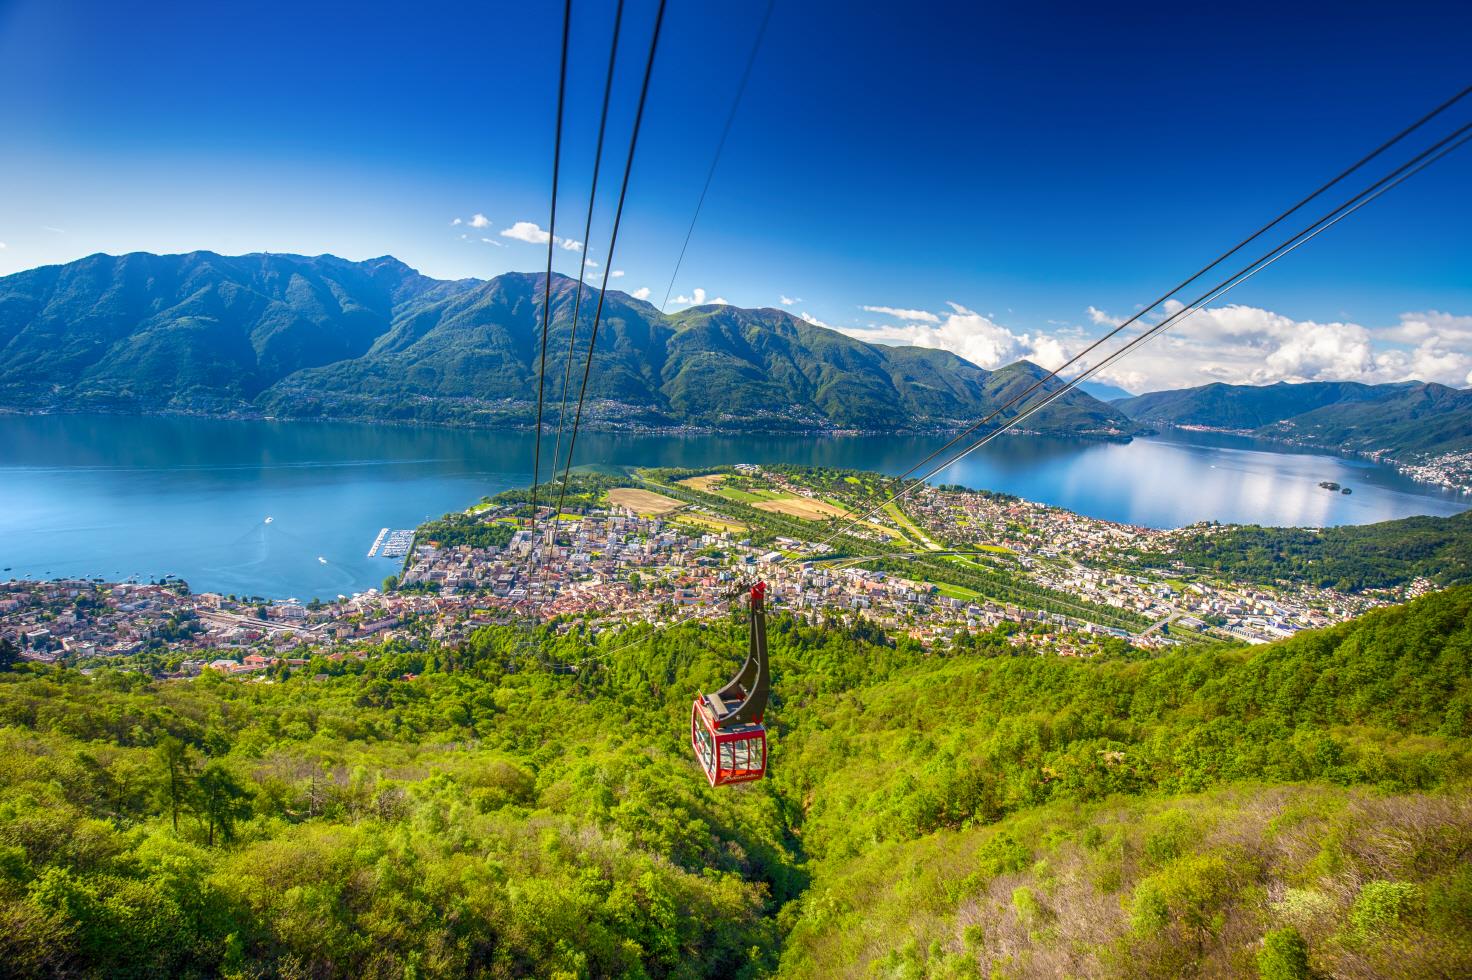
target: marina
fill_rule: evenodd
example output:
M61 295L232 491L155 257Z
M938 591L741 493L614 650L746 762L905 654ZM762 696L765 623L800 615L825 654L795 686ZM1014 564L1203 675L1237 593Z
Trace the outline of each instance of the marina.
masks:
M413 544L415 532L412 528L407 530L398 530L390 532L387 540L379 551L383 558L396 558L401 559L409 554Z

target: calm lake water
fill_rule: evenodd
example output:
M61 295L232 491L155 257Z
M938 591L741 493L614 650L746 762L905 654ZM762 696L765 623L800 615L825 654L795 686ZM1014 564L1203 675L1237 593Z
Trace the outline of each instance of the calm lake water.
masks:
M527 433L344 424L243 422L98 416L0 416L0 578L82 576L151 578L174 573L198 589L304 599L347 594L379 584L399 563L365 555L381 527L404 528L530 480L531 438ZM1024 437L1004 437L953 467L939 480L1004 491L1104 518L1166 528L1205 519L1283 525L1366 523L1417 514L1448 515L1467 508L1472 500L1416 484L1384 466L1335 457L1280 452L1243 438L1178 433L1119 445ZM945 441L943 437L855 438L589 435L580 435L577 463L695 466L737 462L785 462L901 472ZM1320 489L1321 479L1353 487L1349 497Z

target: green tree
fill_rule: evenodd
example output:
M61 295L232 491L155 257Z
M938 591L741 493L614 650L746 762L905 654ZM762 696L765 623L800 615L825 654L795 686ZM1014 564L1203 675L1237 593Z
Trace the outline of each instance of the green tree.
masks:
M215 760L206 765L196 778L194 789L196 812L207 825L207 841L210 846L215 845L217 836L227 841L233 839L236 821L250 815L250 792L221 761Z
M173 831L177 834L179 812L187 799L189 782L193 767L189 747L179 739L171 735L167 735L160 739L155 750L165 771L164 791L167 795Z
M20 650L9 637L0 638L0 671L11 670L20 659Z

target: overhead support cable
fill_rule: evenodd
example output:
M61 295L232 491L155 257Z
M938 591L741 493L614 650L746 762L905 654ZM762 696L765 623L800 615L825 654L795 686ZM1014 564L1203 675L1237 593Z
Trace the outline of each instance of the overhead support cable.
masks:
M561 449L566 417L581 305L587 267L587 251L591 236L591 225L594 213L612 89L625 0L618 0L616 8L595 148L584 234L581 240L584 244L580 254L579 269L561 395L556 438L552 460L552 472L555 476L558 462L561 458ZM547 561L543 559L540 574L541 589L545 593ZM562 502L560 498L553 516L555 529Z
M1012 416L867 512L852 518L818 543L819 549L850 529L877 516L886 507L901 500L941 472L1046 407L1096 373L1193 314L1377 198L1472 140L1472 123L1464 124L1286 239L1165 318L1072 379L1049 392L1039 402ZM1189 284L1397 142L1472 91L1470 86L1411 125L1183 283ZM897 478L903 480L998 414L1033 392L1149 310L1151 306L1113 329L1032 387L963 432ZM698 612L670 621L623 645L585 661L601 660L645 641L671 627L700 618ZM779 568L797 560L793 555L778 562ZM1154 303L1158 306L1176 292L1179 286Z
M567 71L572 0L565 0L564 4L556 116L547 262L544 288L534 447L534 464L531 494L531 527L534 549L537 520L537 488L540 477L540 463L546 363L550 317L550 297L553 259L556 240L556 217Z
M1472 124L1468 122L1270 250L1267 255L1250 263L1186 306L1169 315L1121 348L1046 395L1041 402L1010 418L988 433L867 513L852 519L819 544L826 544L848 529L875 516L886 506L904 497L937 474L1064 395L1101 369L1235 287L1366 204L1472 139ZM991 419L1026 396L1017 396L987 417ZM926 457L922 464L940 455L938 450ZM981 422L967 428L963 434L974 432ZM918 469L918 465L899 478L904 479ZM1082 355L1076 355L1068 363L1076 363ZM945 445L952 446L959 440L954 438ZM1100 346L1098 340L1085 351ZM1105 336L1113 336L1121 328L1117 328ZM1035 385L1028 391L1036 391L1040 385ZM1048 377L1058 377L1055 370Z
M1229 249L1098 338L1079 352L981 419L963 429L948 441L901 474L899 478L904 479L987 423L995 419L1012 406L1057 378L1061 372L1080 362L1092 352L1231 257L1395 145L1467 96L1472 93L1469 85L1381 144Z
M706 197L711 185L751 75L773 11L775 0L768 0L766 8L729 110L708 171L671 277L667 291L659 308L661 313L665 312Z
M587 266L587 244L590 240L591 227L595 206L609 109L624 6L624 0L618 0L616 10L598 129L583 239L584 247L580 254L579 273L573 307L573 315L566 359L558 420L558 428L553 457L553 474L561 457L561 444L572 372L581 304Z
M659 0L632 129L629 146L611 231L608 250L604 260L604 269L586 356L573 425L569 438L562 480L559 487L557 507L553 514L554 529L564 506L567 485L583 411L600 324L607 291L609 274L612 267L631 173L635 157L660 36L667 0Z

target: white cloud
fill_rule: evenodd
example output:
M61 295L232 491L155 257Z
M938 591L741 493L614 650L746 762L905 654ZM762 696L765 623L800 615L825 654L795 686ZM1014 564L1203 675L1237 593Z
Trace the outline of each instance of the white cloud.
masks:
M1190 386L1216 381L1239 384L1341 380L1380 383L1414 380L1433 381L1460 387L1472 383L1472 316L1455 316L1439 312L1402 314L1396 326L1374 329L1353 322L1298 320L1269 310L1237 304L1201 310L1175 321L1167 331L1098 374L1100 378L1137 391ZM1165 305L1168 316L1185 308L1174 299Z
M716 297L710 301L715 305L730 305L726 299L722 297Z
M462 218L456 217L450 222L451 226L458 226L464 223Z
M940 318L933 313L924 310L897 308L885 306L866 306L861 307L864 311L887 315L901 320L931 323L938 323Z
M614 270L610 270L610 276L615 279L624 277L626 271L617 269L612 269Z
M534 244L547 244L551 236L535 222L527 221L518 221L509 227L499 232L500 236ZM560 248L570 251L581 251L583 247L583 242L566 239L559 237L556 241Z
M1041 334L1017 333L987 317L951 302L952 311L943 320L931 314L931 322L909 322L899 325L878 325L865 328L839 328L844 334L869 342L915 346L948 350L983 368L992 369L1026 358L1050 369L1060 364L1067 358L1064 344L1056 338Z
M511 226L498 232L500 236L534 244L546 244L550 238L549 233L534 222L526 221L517 221Z
M693 289L690 296L681 295L674 298L674 302L678 304L695 306L704 305L706 302L706 291L702 288L697 287Z
M544 244L548 243L549 234L533 221L520 221L508 228L500 229L500 238L514 238L518 241L526 241L531 244Z
M1115 317L1102 310L1090 305L1087 309L1087 313L1092 323L1097 325L1115 327L1119 326L1124 322L1124 318Z
M803 301L800 297L795 298L784 295L780 295L780 303L785 306L790 306Z
M812 325L832 329L830 325L813 316L805 311L799 314L800 319Z
M0 242L0 250L4 250L4 249L8 248L8 245L4 242Z
M487 237L481 237L480 242L497 247L505 247L503 243Z
M647 287L641 287L633 291L631 295L636 299L647 300L651 294L650 288L646 286Z
M474 228L486 228L490 226L491 222L484 214L475 213L469 221L470 226Z
M1397 372L1419 380L1436 380L1459 387L1472 384L1472 316L1457 316L1436 311L1401 314L1399 325L1374 332L1375 336L1402 345L1385 350L1377 356L1377 366L1384 371Z

